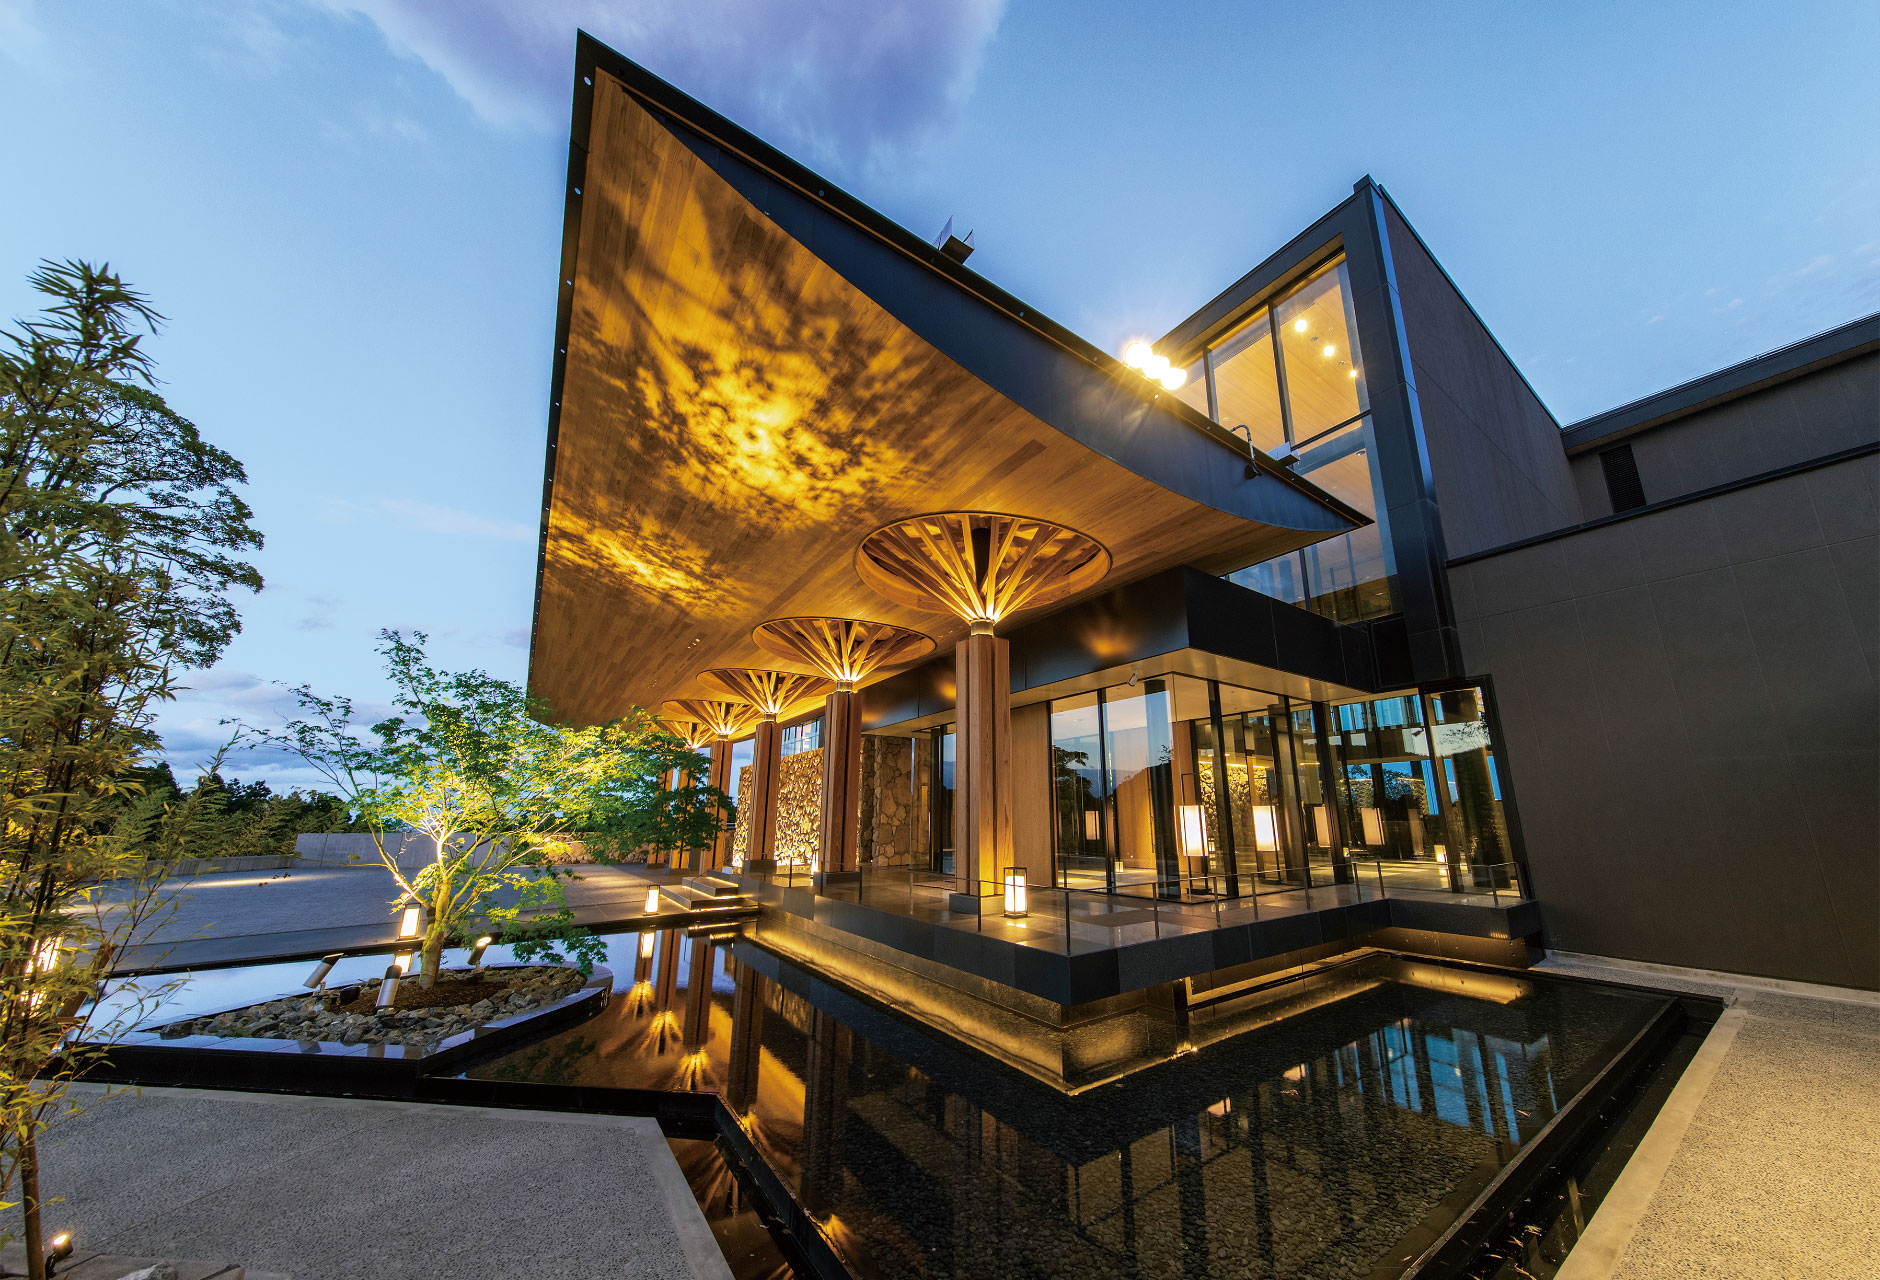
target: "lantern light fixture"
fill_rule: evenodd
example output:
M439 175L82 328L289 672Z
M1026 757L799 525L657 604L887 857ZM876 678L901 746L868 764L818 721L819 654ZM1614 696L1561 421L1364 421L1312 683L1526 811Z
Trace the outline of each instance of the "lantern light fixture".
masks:
M650 886L647 891L644 902L644 915L655 915L659 908L660 892L658 886Z
M1004 878L1004 890L1003 915L1009 918L1021 918L1028 915L1026 873L1026 868L1019 866L1012 866L1007 868Z
M655 934L649 930L641 933L639 952L640 958L649 958L653 955L655 940Z

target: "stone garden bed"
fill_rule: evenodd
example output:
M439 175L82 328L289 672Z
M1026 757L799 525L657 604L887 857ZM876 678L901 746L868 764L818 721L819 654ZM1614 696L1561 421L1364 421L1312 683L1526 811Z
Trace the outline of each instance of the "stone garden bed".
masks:
M165 1040L197 1035L224 1037L429 1046L492 1021L528 1014L581 989L584 980L578 970L561 966L506 966L475 970L444 970L432 988L423 988L414 975L401 980L392 1009L376 1009L382 978L325 992L290 996L162 1026L157 1033Z
M478 971L446 970L428 991L413 977L402 978L394 1006L385 1012L375 1009L381 978L316 992L303 991L138 1028L102 1046L104 1058L87 1069L89 1079L130 1083L349 1092L388 1097L411 1096L419 1077L452 1073L473 1059L567 1028L603 1010L611 999L613 974L597 965L587 977L571 966L489 964Z

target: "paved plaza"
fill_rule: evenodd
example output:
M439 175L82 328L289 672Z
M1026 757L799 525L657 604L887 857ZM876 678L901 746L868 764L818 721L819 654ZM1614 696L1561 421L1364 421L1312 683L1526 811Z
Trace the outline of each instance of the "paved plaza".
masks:
M81 1249L128 1255L220 1260L301 1280L434 1280L442 1276L539 1275L599 1280L729 1280L732 1274L655 1119L580 1115L193 1090L147 1089L102 1100L54 1128L45 1142L43 1185L49 1229L72 1231Z
M1644 967L1549 961L1555 971L1715 996L1731 1003L1560 1272L1560 1280L1806 1280L1871 1275L1880 1244L1880 1009L1880 997L1869 993L1806 994L1799 984L1738 983L1662 973Z

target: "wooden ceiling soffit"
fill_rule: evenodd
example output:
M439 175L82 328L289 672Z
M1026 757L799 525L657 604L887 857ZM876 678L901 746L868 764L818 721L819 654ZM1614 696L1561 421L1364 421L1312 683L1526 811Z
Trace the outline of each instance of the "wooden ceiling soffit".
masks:
M871 618L953 644L966 624L879 596L856 572L856 550L871 532L929 511L1012 511L1079 531L1112 555L1109 582L1125 582L1180 563L1221 572L1318 541L1350 523L1318 507L1296 526L1250 520L1156 483L1041 420L931 345L782 229L608 76L595 73L556 436L552 445L530 685L562 719L593 724L669 699L712 698L722 691L699 678L709 668L763 668L771 662L751 631L767 618ZM1241 464L1222 448L1221 461L1238 478Z

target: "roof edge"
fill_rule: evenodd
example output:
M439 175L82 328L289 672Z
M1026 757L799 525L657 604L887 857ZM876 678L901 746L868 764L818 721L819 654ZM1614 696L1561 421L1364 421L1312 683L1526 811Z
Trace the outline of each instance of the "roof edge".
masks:
M1563 430L1563 443L1570 456L1618 438L1628 436L1880 349L1880 313L1873 313L1566 426Z

